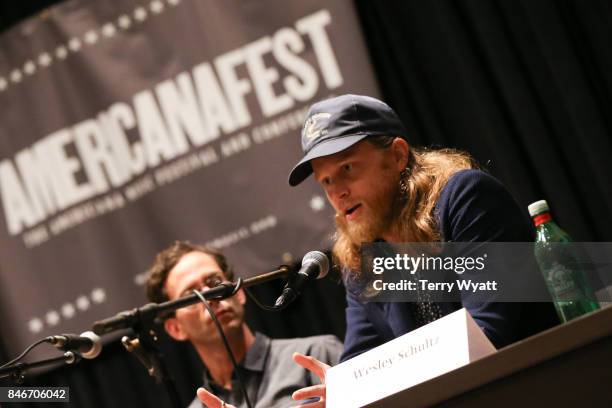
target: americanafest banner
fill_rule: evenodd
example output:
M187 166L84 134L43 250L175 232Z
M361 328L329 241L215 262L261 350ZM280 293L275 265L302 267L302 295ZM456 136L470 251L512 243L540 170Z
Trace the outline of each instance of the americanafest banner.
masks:
M117 0L100 2L82 0L67 1L1 34L0 41L0 332L11 356L45 335L88 330L93 321L145 303L143 284L146 270L156 253L177 238L223 248L242 277L263 272L300 257L309 250L328 247L333 214L320 190L311 179L297 190L287 186L288 172L301 155L298 134L308 106L316 100L347 92L377 95L376 86L355 12L350 1L239 1L169 0L137 1Z

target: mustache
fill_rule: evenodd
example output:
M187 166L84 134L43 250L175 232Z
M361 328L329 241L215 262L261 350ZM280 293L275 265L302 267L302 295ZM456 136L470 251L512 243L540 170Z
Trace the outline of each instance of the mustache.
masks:
M394 222L398 219L406 203L405 198L401 193L398 188L392 188L385 194L378 195L370 200L361 201L364 210L363 219L357 222L349 222L343 214L338 212L334 215L334 219L336 227L335 241L341 238L355 245L359 246L364 242L372 242L377 239L380 239L382 234L393 226Z

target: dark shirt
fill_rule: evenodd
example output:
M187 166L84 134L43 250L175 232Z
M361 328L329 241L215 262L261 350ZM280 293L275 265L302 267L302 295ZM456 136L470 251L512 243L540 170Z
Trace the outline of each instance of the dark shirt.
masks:
M318 377L293 362L292 353L297 352L312 356L329 365L337 364L342 351L342 343L334 336L329 335L287 339L271 339L260 333L256 333L255 340L253 344L247 351L243 360L238 367L248 395L254 408L283 408L300 404L291 398L291 394L298 389L320 383ZM239 408L247 406L235 375L232 376L232 389L228 390L214 383L208 372L205 372L203 386L224 401ZM196 397L188 408L200 408L204 406Z
M435 211L439 229L444 241L467 242L526 242L533 241L532 229L513 198L500 182L486 173L476 170L463 170L453 175L444 187L436 204ZM363 303L347 290L347 330L342 361L346 360L413 330L417 327L412 314L410 303L392 302L373 302ZM493 344L499 348L548 328L559 322L551 303L490 303L473 304L449 303L437 303L444 315L465 307Z

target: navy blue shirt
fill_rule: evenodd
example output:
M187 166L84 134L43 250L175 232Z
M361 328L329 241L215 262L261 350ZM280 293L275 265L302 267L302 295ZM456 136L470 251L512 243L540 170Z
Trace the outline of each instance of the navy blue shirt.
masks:
M467 242L526 242L533 241L533 231L514 199L500 182L488 174L478 170L462 170L453 175L442 190L435 209L439 230L444 241ZM392 302L374 302L362 303L348 291L346 312L347 326L342 362L417 328L412 316L410 303ZM499 348L548 328L558 323L558 319L551 303L501 303L464 304L458 303L438 303L443 313L448 314L460 308L465 307L493 344Z

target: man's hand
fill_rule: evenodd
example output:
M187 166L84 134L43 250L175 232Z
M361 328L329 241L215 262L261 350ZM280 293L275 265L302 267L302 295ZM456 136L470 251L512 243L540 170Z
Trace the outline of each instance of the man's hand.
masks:
M312 398L319 398L318 401L299 406L294 408L304 407L309 408L325 408L326 404L326 386L325 382L327 369L331 367L313 357L304 355L296 352L293 356L294 361L299 365L310 371L319 377L321 384L303 388L296 391L291 395L294 400L302 400Z
M225 403L219 398L205 389L201 387L197 389L197 396L200 400L202 402L209 408L236 408L233 406Z

